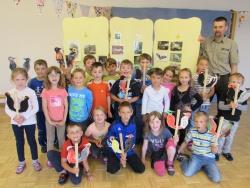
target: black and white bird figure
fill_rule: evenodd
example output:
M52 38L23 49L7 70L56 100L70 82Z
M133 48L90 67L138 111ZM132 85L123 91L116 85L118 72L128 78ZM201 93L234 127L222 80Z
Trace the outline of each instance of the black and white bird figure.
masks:
M17 66L15 60L15 58L11 56L8 57L9 63L9 67L12 72Z
M212 87L217 83L218 77L216 76L213 76L209 77L209 78L206 82L206 87ZM204 81L205 77L203 72L199 74L198 79L198 83L202 86L204 86Z
M30 58L24 58L24 60L25 60L23 64L23 68L26 69L27 73L29 71L30 67Z

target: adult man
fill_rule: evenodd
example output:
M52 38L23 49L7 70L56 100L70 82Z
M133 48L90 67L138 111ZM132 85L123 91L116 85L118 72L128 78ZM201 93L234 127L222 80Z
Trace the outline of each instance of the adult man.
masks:
M227 19L224 17L217 17L213 22L213 36L209 38L206 39L201 45L200 55L206 56L209 60L209 72L218 76L218 81L215 87L215 92L217 96L217 102L222 97L223 93L225 93L227 89L230 74L237 72L238 65L239 61L238 52L238 48L236 42L232 40L225 36L226 30L227 32L228 26ZM218 110L218 115L220 115L219 111Z

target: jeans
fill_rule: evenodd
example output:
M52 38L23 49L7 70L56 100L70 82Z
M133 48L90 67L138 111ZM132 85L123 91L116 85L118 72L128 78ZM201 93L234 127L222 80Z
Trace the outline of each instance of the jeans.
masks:
M36 115L37 119L38 134L38 138L39 144L41 147L46 147L47 145L46 131L45 118L43 111L38 111Z
M53 150L51 150L47 152L47 155L48 159L57 172L60 172L64 170L64 169L61 164L61 159L60 152ZM79 175L77 178L76 175L69 172L67 172L72 183L76 185L77 184L81 183L81 182L83 171L82 165L79 164L79 170L80 168ZM70 167L74 167L76 165L74 164L69 164Z
M32 158L32 160L36 160L38 159L37 142L36 144L35 134L36 126L35 124L29 125L24 125L19 127L18 125L12 124L12 128L15 136L16 142L16 146L18 157L18 159L20 162L25 161L24 152L24 146L25 142L24 137L24 132L25 130L27 140L30 147L31 154Z
M235 134L236 134L239 124L239 122L230 121L226 120L224 120L222 128L223 130L223 126L228 126L225 124L229 124L230 123L232 125L230 131L229 135L220 137L218 140L218 145L219 143L218 150L219 148L219 153L230 153Z
M192 176L194 175L201 170L203 170L211 181L218 183L220 182L221 178L220 172L217 166L214 158L198 155L193 154L190 159L183 160L181 164L181 168L185 176Z

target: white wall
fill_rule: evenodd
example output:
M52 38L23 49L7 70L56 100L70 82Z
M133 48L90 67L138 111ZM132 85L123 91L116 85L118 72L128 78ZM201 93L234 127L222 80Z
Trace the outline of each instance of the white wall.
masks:
M57 46L61 47L63 39L62 24L63 16L66 16L66 9L64 9L64 13L61 17L57 17L54 10L54 5L52 0L47 0L42 15L39 15L39 11L35 5L35 1L28 0L22 0L20 4L16 6L13 0L3 1L0 1L0 33L1 31L0 37L1 45L0 60L1 64L0 69L0 94L3 94L7 89L11 88L10 81L9 82L10 73L8 59L7 61L8 56L13 56L17 58L18 65L22 65L24 57L30 57L32 62L39 58L43 58L48 61L49 65L55 64L55 56L54 47ZM30 71L30 76L33 77L34 76L33 65ZM78 9L77 16L79 16L80 9Z
M250 88L250 45L250 12L248 12L245 16L245 21L241 24L240 25L238 24L235 36L235 41L236 39L239 49L239 58L240 56L239 72L241 72L245 77L245 86L249 88Z
M0 1L0 19L1 33L0 38L1 44L0 63L1 61L0 72L0 94L2 94L11 87L9 79L10 75L9 64L7 59L9 55L17 58L19 65L23 63L23 57L30 57L32 62L33 61L38 58L43 58L47 60L50 65L55 64L55 59L54 46L62 46L63 35L62 30L62 21L66 11L64 7L64 15L58 18L55 13L52 0L47 0L42 15L39 15L39 12L35 5L35 1L26 1L22 0L19 6L16 6L13 0L6 1ZM247 74L250 67L249 64L248 59L250 39L249 35L250 31L250 17L248 15L245 23L241 25L236 33L236 39L238 43L240 52L240 63L239 68L242 73L246 75L246 86L250 88L250 78ZM173 8L178 8L178 4L166 4L172 1L160 1L162 0L154 1L144 0L143 1L117 1L105 1L114 4L120 3L121 6L134 6L136 2L141 6L161 7L159 3L162 3L163 7L169 7L176 6ZM202 6L194 0L191 1L195 3L190 3L191 0L188 0L189 4L189 8L200 8L196 5ZM80 0L80 2L88 4L95 2L102 4L104 1L97 1ZM242 4L249 10L250 3L246 4L246 0L241 0ZM29 73L31 77L35 76L32 68ZM241 3L235 2L235 8ZM76 16L80 16L80 10L78 10ZM180 4L180 7L186 6L188 4ZM211 5L210 7L203 6L211 10ZM227 1L229 4L233 1Z

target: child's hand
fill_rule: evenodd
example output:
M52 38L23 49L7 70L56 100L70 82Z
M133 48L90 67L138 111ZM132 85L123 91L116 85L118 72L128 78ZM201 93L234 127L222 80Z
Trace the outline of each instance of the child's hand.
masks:
M112 111L108 111L108 117L110 118L114 117L113 116L111 112Z
M12 119L17 122L18 125L21 125L25 120L25 118L24 117L20 115L17 115Z
M212 153L216 154L217 152L218 154L218 148L214 143L213 145L212 143L211 148Z
M237 108L238 104L233 102L234 101L230 102L230 108L235 109Z
M79 168L74 167L72 168L71 169L71 173L77 175L78 174L79 176Z
M96 140L95 143L98 148L102 148L103 147L102 142L102 140Z
M117 102L121 103L125 101L125 99L119 99L119 101Z
M179 141L179 136L177 135L175 136L173 136L174 142L176 146Z
M61 126L65 126L65 121L61 121L57 122L57 125Z
M209 93L204 92L206 93L202 93L200 94L202 97L203 101L207 101L209 97L208 94Z

